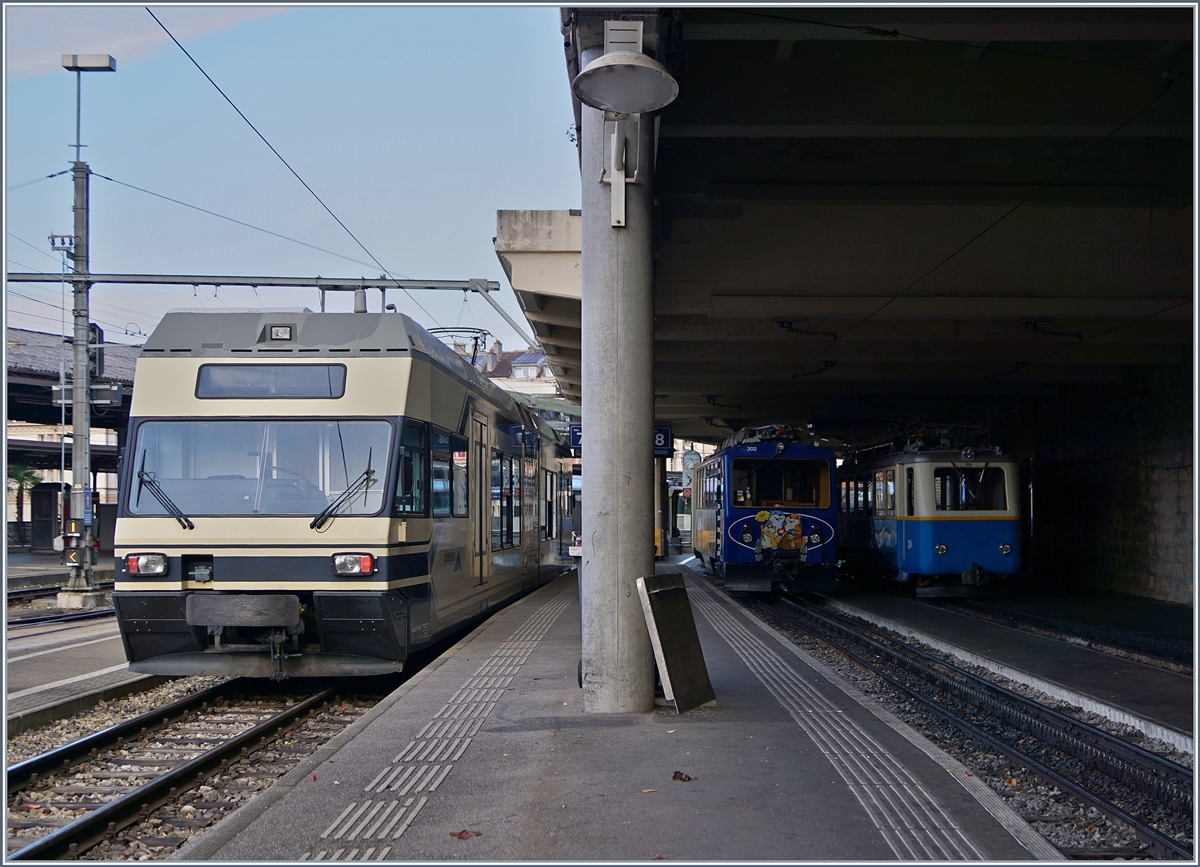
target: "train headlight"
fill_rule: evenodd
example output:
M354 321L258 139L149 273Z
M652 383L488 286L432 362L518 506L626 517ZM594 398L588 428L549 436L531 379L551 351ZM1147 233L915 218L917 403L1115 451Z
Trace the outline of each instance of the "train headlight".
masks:
M1007 543L1004 543L999 546L999 550L1002 555L1007 555L1011 554L1012 550L1012 546Z
M332 556L332 565L335 575L344 576L371 575L376 571L374 555L364 553L339 553Z
M148 576L161 576L167 574L169 565L168 557L164 554L158 553L136 553L126 555L124 559L126 573L131 575Z
M822 538L818 532L814 531L810 535L808 540L809 544L816 545L821 544Z
M945 544L940 543L935 546L935 552L940 555L944 555L947 553L948 549Z

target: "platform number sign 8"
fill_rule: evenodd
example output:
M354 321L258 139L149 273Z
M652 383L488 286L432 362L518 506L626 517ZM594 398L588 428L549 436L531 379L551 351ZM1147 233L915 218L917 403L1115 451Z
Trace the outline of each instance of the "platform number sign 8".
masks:
M668 425L654 427L654 457L669 457L673 455L673 443L672 428Z

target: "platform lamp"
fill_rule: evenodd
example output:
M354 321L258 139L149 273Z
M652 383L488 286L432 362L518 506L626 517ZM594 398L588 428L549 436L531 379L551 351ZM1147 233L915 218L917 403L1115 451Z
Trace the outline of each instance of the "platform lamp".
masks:
M641 124L641 115L660 110L675 100L679 91L678 83L662 65L642 52L643 21L605 21L604 54L588 64L572 81L572 91L580 102L605 113L605 121L612 121L615 127L611 140L609 165L602 180L612 186L611 225L618 228L625 225L625 184L638 182L638 163L634 169L632 177L628 179L625 155L625 123ZM637 158L640 165L640 151Z
M92 608L99 604L100 596L91 579L93 529L90 474L90 346L91 334L89 304L90 283L79 277L89 273L89 167L81 158L80 124L81 112L81 81L83 72L116 72L116 62L110 55L63 54L62 67L77 74L75 160L73 164L74 196L74 239L69 255L74 263L73 306L74 322L73 335L72 418L73 422L71 524L64 541L71 543L66 552L72 575L57 601L60 608Z

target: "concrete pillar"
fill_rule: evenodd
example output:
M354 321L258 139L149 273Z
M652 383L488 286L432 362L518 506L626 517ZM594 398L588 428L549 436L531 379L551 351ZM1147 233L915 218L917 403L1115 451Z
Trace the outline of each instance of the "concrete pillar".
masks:
M639 167L639 183L626 185L626 226L611 227L611 186L598 181L607 165L612 124L604 124L602 111L583 106L581 136L582 228L582 408L586 424L583 464L583 550L581 580L583 685L583 710L595 713L647 712L654 707L654 657L634 581L654 571L653 373L652 224L652 119L626 126L628 173ZM582 53L584 66L603 51L599 47Z

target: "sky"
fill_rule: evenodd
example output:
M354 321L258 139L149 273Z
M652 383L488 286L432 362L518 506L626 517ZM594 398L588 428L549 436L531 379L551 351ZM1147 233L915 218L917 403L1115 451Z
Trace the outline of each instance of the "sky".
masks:
M5 5L4 210L7 272L62 272L61 258L49 250L49 234L71 234L73 191L69 169L74 156L76 75L60 67L62 53L113 55L117 72L82 74L81 158L90 164L90 271L99 273L380 277L379 260L392 277L437 280L488 278L502 285L493 296L525 330L529 330L492 246L498 209L579 209L581 193L576 149L567 136L574 120L556 7L334 7L150 5L150 9L261 134L361 243L356 243L221 95L142 6ZM177 308L320 307L317 290L99 285L91 290L91 313L109 342L140 343L166 311ZM476 326L488 330L510 350L525 342L482 298L456 291L390 292L387 301L426 327ZM4 300L7 325L52 333L71 333L69 293L63 322L61 284L11 284ZM330 293L327 310L352 310L352 293ZM380 293L371 291L368 309L379 310ZM204 213L197 208L249 224L264 232Z

